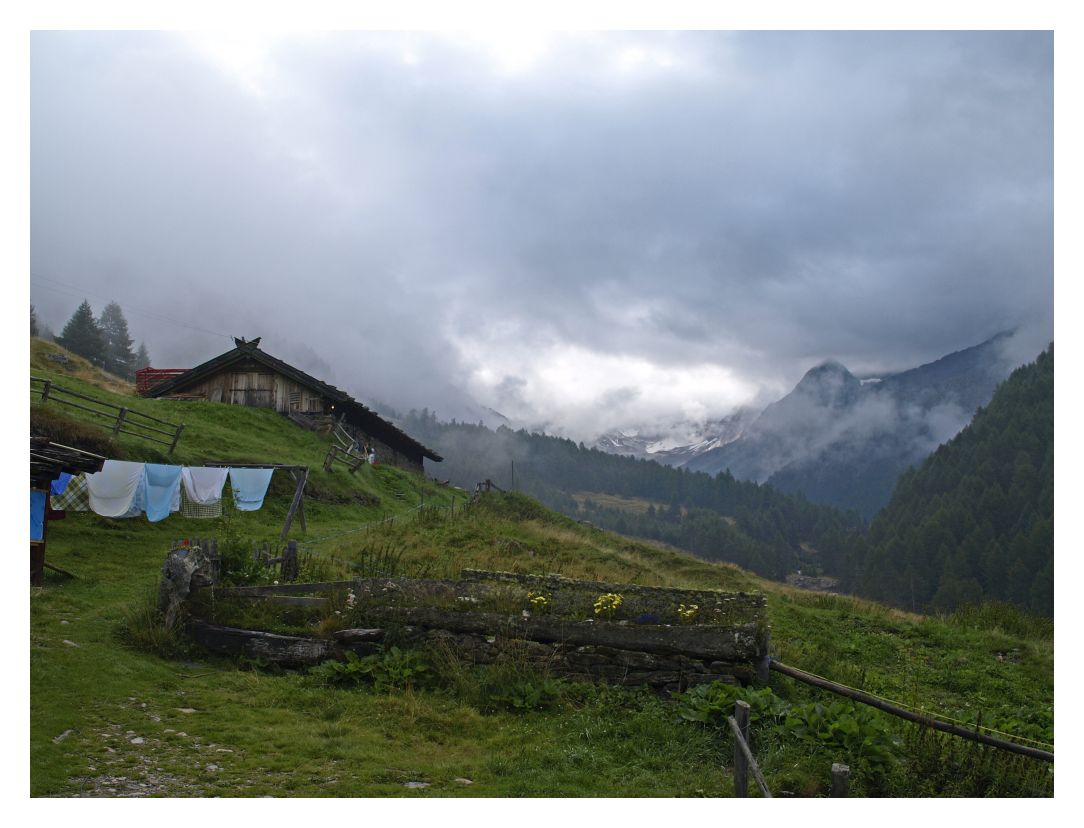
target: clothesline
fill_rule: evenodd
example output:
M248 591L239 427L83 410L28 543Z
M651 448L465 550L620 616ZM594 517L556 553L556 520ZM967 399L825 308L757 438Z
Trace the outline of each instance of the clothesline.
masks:
M242 511L256 511L262 507L275 467L259 467L241 464L235 467L213 466L180 466L112 460L106 460L100 472L73 477L58 493L55 486L52 508L60 510L91 511L103 516L115 518L132 518L144 513L150 522L157 522L180 510L185 517L212 518L222 515L222 496L225 485L229 480L235 506Z

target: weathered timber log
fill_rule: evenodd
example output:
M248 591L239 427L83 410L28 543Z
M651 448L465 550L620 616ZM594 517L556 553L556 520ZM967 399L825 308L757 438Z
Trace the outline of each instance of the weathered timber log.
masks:
M715 591L687 590L578 581L557 576L523 576L507 573L479 573L467 570L479 575L496 576L456 581L445 579L365 578L356 580L354 587L359 603L380 606L454 607L470 611L511 612L518 599L520 608L529 610L528 591L548 593L549 607L547 615L552 618L592 618L594 601L604 591L619 592L623 599L618 619L643 625L733 628L755 622L763 627L761 653L767 653L768 628L765 619L763 596ZM699 614L695 623L686 626L676 612L682 603L698 605Z
M683 654L699 658L723 661L751 661L760 654L760 626L755 624L725 627L699 626L677 627L645 625L622 625L605 622L572 622L543 617L519 618L487 613L461 612L422 607L366 607L361 612L367 620L385 624L402 624L474 634L497 634L534 641L583 645L599 645L651 653Z
M383 629L375 629L355 628L336 631L332 633L332 639L341 643L372 642L384 640L385 632Z
M329 598L325 597L301 596L279 595L243 595L241 596L234 596L254 600L259 600L268 604L286 606L297 606L321 608L328 604Z
M847 687L787 665L772 659L769 664L771 669L802 682L879 709L890 714L949 734L1011 752L1050 762L1054 762L1054 753L990 736L977 730L973 730L905 709L867 693Z
M350 580L342 581L303 583L280 584L257 586L215 588L215 595L222 597L257 597L269 595L302 595L310 593L331 592L338 590L345 591L353 587L355 582Z
M241 655L271 663L286 666L311 666L329 659L342 658L346 651L352 651L360 655L365 655L378 651L378 645L371 642L346 643L330 640L280 635L271 633L220 626L201 621L192 621L189 626L190 633L196 642L212 651L236 656Z
M701 590L578 580L555 574L541 575L467 569L462 569L460 575L462 581L491 582L506 583L553 590L568 590L618 593L624 595L640 595L705 605L721 598L747 606L759 608L766 606L766 598L762 595L750 593L729 593L712 590Z

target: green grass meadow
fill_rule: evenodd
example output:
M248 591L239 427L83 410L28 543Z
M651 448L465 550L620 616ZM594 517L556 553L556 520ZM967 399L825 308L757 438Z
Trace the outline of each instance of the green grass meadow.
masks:
M277 472L263 510L200 521L173 516L158 524L73 513L49 526L47 561L76 574L74 580L50 571L30 596L30 792L32 796L304 796L319 797L582 796L733 796L731 739L717 721L687 721L680 700L663 701L646 691L561 682L547 704L519 710L487 703L482 687L497 688L514 673L494 668L432 668L433 680L387 688L330 686L303 672L275 670L210 655L158 624L151 610L161 565L173 539L213 537L241 546L277 540L294 487L288 476ZM453 578L466 567L563 575L604 581L767 593L774 655L787 664L944 716L1006 730L1044 742L1053 742L1053 635L1042 623L1002 608L938 618L914 616L848 597L803 592L757 578L731 565L705 562L661 546L623 538L558 515L519 495L491 495L467 509L465 494L389 467L321 469L330 438L302 430L270 411L213 404L140 400L76 362L61 368L43 357L56 346L32 341L32 374L187 426L172 458L134 437L111 438L99 426L52 403L31 406L32 422L53 436L116 458L196 464L207 461L308 464L307 532L296 523L290 534L303 545L303 577L346 576L354 565L390 549L401 572ZM754 750L776 795L827 796L832 762L851 762L854 796L1051 796L1053 767L924 731L878 713L864 725L894 741L892 763L874 767L859 737L819 742L781 716L754 721ZM838 700L773 673L772 694L798 712Z

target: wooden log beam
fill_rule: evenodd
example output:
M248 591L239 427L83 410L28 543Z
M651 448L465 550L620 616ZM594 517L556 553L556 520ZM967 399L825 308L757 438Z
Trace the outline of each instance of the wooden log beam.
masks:
M367 620L385 625L395 623L457 632L489 635L498 634L540 642L606 646L618 649L667 654L682 654L698 658L729 662L743 662L755 660L757 625L742 625L731 627L640 625L622 625L606 622L575 622L536 616L528 618L423 607L373 607L360 605L359 614Z
M196 642L210 650L231 655L241 655L271 663L289 666L311 666L330 659L340 658L349 650L361 655L377 652L379 645L372 642L341 643L330 640L280 635L266 632L226 627L196 620L189 623L189 631Z
M511 583L533 586L541 586L551 589L576 589L601 592L612 592L624 594L637 594L692 601L704 605L720 598L740 604L758 608L766 606L766 598L761 594L739 592L731 593L713 590L700 590L579 580L557 575L533 575L517 573L464 569L460 573L460 579L467 581Z
M77 576L70 572L62 568L43 560L42 565L47 568L58 573L77 580Z
M221 597L250 597L270 595L302 595L310 593L329 592L337 590L345 591L356 583L351 580L342 581L301 583L239 587L219 587L215 589L215 595Z
M879 709L890 714L949 734L1011 752L1050 762L1054 762L1054 753L1047 751L996 738L976 730L972 730L922 714L907 710L871 695L810 674L796 668L790 667L773 659L770 664L771 669L802 682Z

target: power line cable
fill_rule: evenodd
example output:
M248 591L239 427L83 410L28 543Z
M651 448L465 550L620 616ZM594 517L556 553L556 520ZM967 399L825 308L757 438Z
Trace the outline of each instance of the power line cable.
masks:
M30 277L37 283L37 287L71 295L93 298L107 302L115 300L94 292L88 291L80 287L32 272ZM154 320L186 328L210 335L231 339L230 335L186 323L159 313L135 306L129 306L125 307L125 312L144 316ZM51 284L41 284L46 282Z

